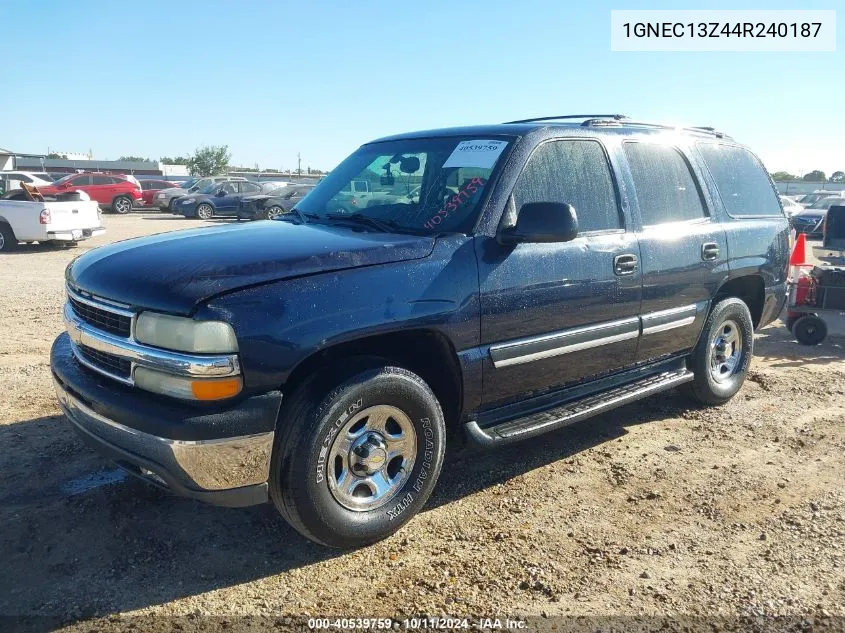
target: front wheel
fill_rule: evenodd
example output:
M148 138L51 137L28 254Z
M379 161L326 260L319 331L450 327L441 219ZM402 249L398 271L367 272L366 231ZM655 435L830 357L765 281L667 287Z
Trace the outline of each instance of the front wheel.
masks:
M372 365L367 369L352 369L333 378L325 375L308 379L292 396L281 413L270 477L270 494L276 508L294 528L309 539L331 547L356 548L386 538L408 522L423 506L432 492L442 466L446 435L442 410L433 392L419 376L402 368Z
M132 209L133 204L131 198L127 196L119 196L114 199L112 204L112 208L116 213L121 214L128 214Z
M274 205L267 209L265 213L266 215L266 219L273 219L277 217L285 212L281 206L277 205Z
M739 391L747 375L753 353L753 324L748 306L741 300L734 297L729 297L718 302L709 314L692 356L691 368L694 374L694 381L681 386L681 390L690 398L700 404L709 406L723 404L729 400Z
M203 203L199 205L196 211L197 215L200 219L207 220L211 219L214 213L211 205Z

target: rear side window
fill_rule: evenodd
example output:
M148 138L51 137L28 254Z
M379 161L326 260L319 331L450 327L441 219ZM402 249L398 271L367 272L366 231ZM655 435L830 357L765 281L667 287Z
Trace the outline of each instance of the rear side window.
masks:
M533 152L514 189L514 197L517 210L526 203L539 202L555 202L571 204L575 209L580 231L595 231L621 228L620 216L615 189L607 159L602 147L598 142L589 140L562 140L544 143Z
M699 143L698 148L706 165L714 180L721 199L729 216L779 216L783 214L774 190L762 165L753 154L744 148L716 143Z
M706 213L697 184L686 160L676 148L663 145L632 142L626 142L623 146L631 171L642 218L642 223L646 226L672 222L694 220L706 217Z
M93 185L105 185L114 184L114 179L107 176L93 176Z

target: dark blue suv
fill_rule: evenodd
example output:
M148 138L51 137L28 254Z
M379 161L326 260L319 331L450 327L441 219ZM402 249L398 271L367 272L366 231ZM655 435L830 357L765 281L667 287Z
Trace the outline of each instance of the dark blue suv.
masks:
M760 161L749 150L710 128L676 128L633 121L618 115L594 115L410 133L365 144L337 167L290 214L251 224L205 228L115 243L84 254L67 267L66 331L53 345L51 361L58 397L69 420L89 443L132 473L179 494L231 507L271 501L300 533L327 546L355 547L392 534L422 508L439 478L449 431L460 431L475 446L495 447L550 431L666 389L678 387L703 406L723 404L741 388L751 362L754 330L775 320L785 301L789 227L774 188Z

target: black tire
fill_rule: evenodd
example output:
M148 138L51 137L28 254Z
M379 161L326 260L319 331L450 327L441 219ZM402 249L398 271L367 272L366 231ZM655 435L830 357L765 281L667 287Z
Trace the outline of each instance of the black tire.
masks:
M709 314L691 358L690 367L694 374L694 380L681 386L680 391L699 404L707 406L719 405L728 401L738 392L745 380L753 354L753 324L748 306L741 299L730 297L717 302ZM736 330L740 340L729 344L732 362L720 362L727 350L724 341L729 337L722 334L728 330Z
M133 207L133 200L128 196L118 196L112 201L111 209L116 213L123 215L130 213Z
M175 208L176 198L173 198L168 202L167 211L168 212L172 214L176 214Z
M787 329L791 332L797 320L801 318L800 314L799 316L790 316L785 318L784 322Z
M815 315L806 315L799 318L795 323L792 329L792 332L798 342L807 346L817 345L824 341L827 336L828 332L827 326L824 320Z
M196 215L198 219L208 220L214 217L214 210L212 205L206 203L202 203L196 207Z
M18 248L18 241L10 225L4 222L0 222L0 253L12 252Z
M372 363L368 366L350 367L343 373L317 375L307 380L295 391L282 410L272 460L269 487L274 505L286 520L305 537L329 547L356 548L384 539L402 527L424 506L436 483L442 464L446 440L445 424L441 408L433 392L419 376L401 368ZM409 453L415 457L408 474L401 467L390 496L385 496L383 504L369 509L351 509L341 503L339 493L332 490L331 483L337 488L337 459L332 460L331 455L347 426L363 414L384 406L398 409L405 414L405 424L413 428L417 449ZM386 473L390 467L383 451L378 461ZM348 455L351 460L355 451L350 447ZM349 490L354 497L359 487ZM352 475L343 465L345 476ZM363 418L369 426L369 415Z

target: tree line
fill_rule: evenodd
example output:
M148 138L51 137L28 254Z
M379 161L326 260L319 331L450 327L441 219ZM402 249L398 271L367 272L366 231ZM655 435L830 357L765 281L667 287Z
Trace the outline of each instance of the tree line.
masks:
M812 170L801 177L785 171L772 172L771 176L774 181L793 181L820 182L825 182L838 183L845 182L845 172L841 171L834 171L828 179L824 171L820 170Z

